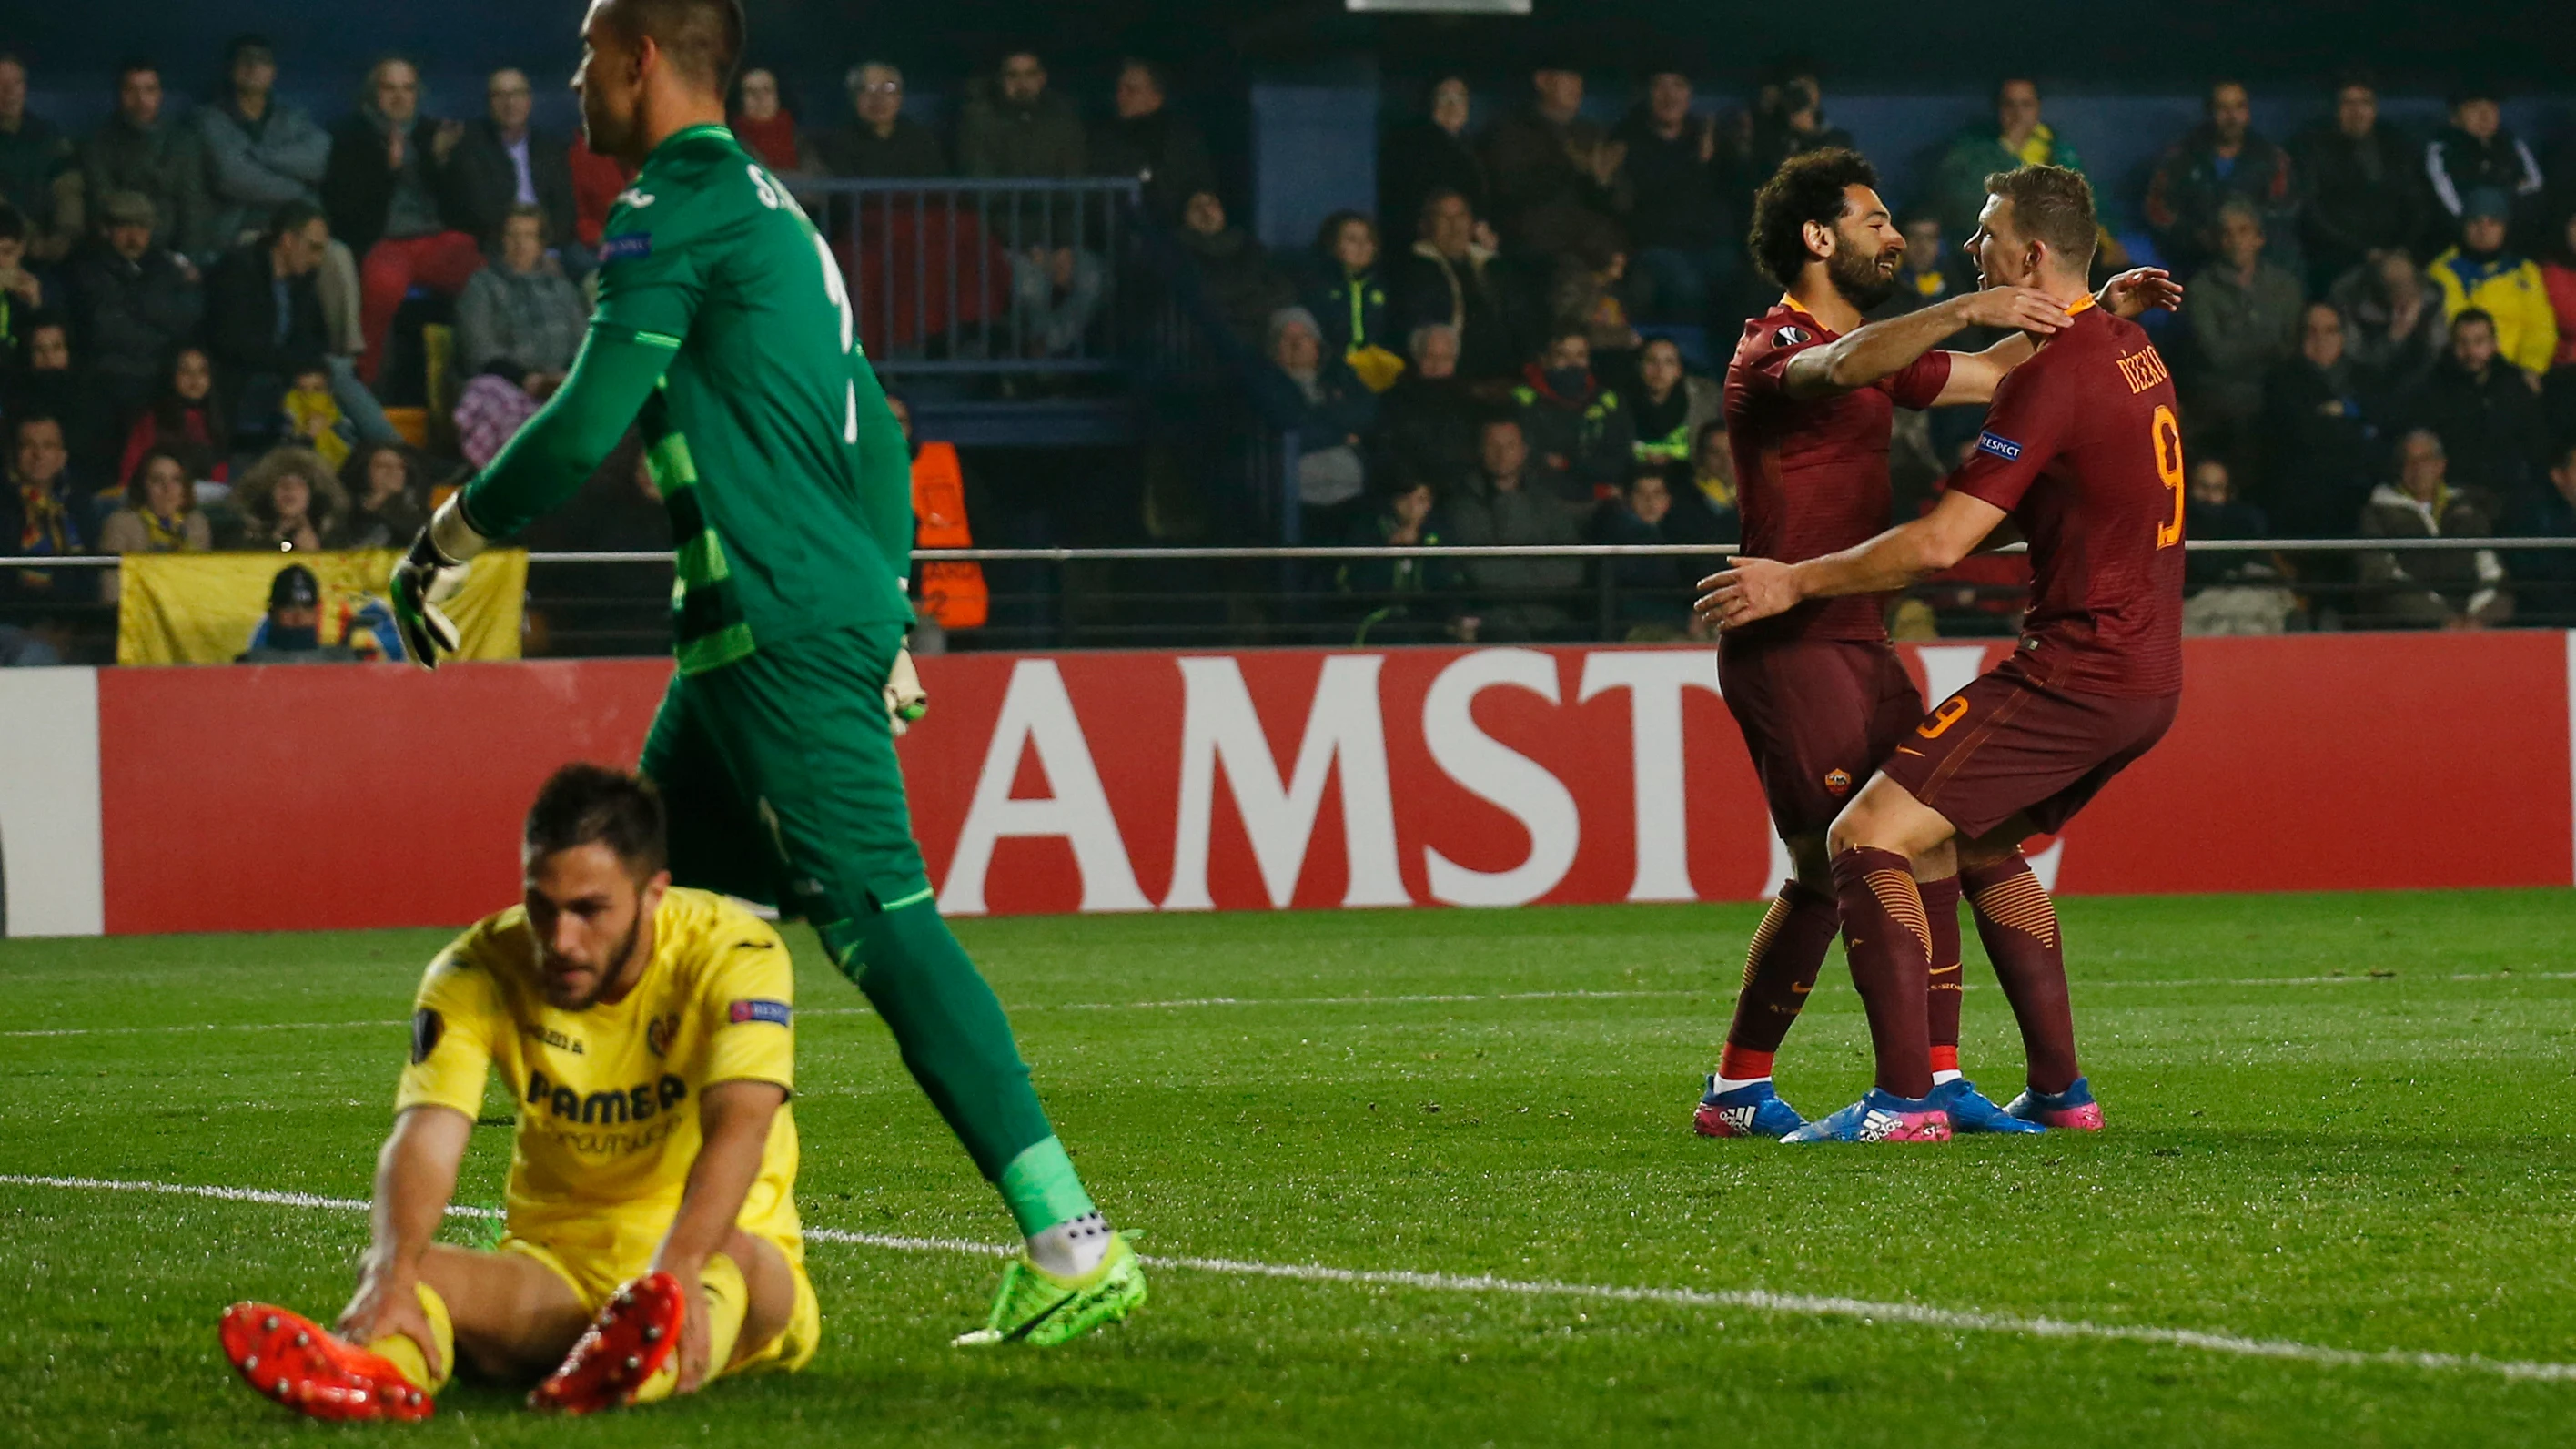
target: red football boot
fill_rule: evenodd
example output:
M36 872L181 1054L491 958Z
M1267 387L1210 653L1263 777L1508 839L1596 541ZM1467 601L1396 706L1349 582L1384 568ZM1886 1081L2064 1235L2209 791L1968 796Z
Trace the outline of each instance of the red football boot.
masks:
M333 1421L420 1420L431 1416L434 1401L385 1357L346 1342L299 1313L273 1305L242 1301L225 1309L218 1331L226 1357L254 1391L306 1416Z
M529 1394L529 1407L577 1416L628 1404L637 1390L667 1364L678 1346L686 1299L678 1279L668 1272L654 1271L623 1286L606 1304L554 1374Z

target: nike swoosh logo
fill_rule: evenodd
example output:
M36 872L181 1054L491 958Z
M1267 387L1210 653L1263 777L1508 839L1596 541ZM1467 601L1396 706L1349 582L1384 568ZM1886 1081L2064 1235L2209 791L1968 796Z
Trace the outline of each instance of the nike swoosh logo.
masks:
M1898 746L1897 752L1915 756L1922 759L1924 756L1919 752L1903 746Z
M1793 993L1802 995L1809 993L1813 989L1811 985L1791 983L1789 988Z

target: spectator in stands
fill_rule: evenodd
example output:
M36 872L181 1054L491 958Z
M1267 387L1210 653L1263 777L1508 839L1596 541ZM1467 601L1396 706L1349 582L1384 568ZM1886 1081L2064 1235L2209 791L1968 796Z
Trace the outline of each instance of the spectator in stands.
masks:
M61 423L51 416L30 412L18 414L10 420L11 460L9 487L0 491L0 557L59 557L86 553L81 504L69 475L69 456ZM9 568L0 584L0 600L35 602L90 597L87 580L73 581L64 572Z
M231 501L238 514L235 536L222 541L226 548L280 552L320 550L348 512L348 497L330 467L313 450L289 445L274 449L253 464L235 489Z
M2195 635L2269 635L2282 633L2296 603L2272 557L2266 553L2204 552L2189 553L2185 563L2184 632ZM2222 460L2204 457L2192 465L2186 492L2185 536L2194 540L2258 540L2271 536L2264 510L2235 497L2230 474Z
M1748 165L1743 180L1748 188L1759 188L1791 157L1813 150L1839 147L1857 149L1849 132L1826 121L1819 70L1812 57L1795 55L1781 58L1765 67L1752 110Z
M329 242L328 224L318 207L308 202L288 202L275 209L265 236L235 248L209 270L205 291L206 334L215 360L224 371L230 412L243 422L265 425L276 415L284 386L296 372L322 365L329 343L317 279Z
M1376 223L1357 211L1333 212L1319 229L1312 262L1313 278L1303 302L1322 325L1327 353L1341 357L1372 392L1385 392L1403 371L1404 359L1393 350L1388 289L1379 268L1380 246Z
M191 270L177 254L154 244L157 229L154 203L138 192L110 191L100 203L105 235L76 254L71 271L73 315L86 372L113 424L123 422L151 396L174 349L196 329L201 303Z
M289 442L312 449L334 468L344 463L353 444L363 440L380 441L391 437L390 428L374 434L363 433L347 417L338 403L333 376L319 365L293 373L280 400L280 426L269 439L270 443Z
M2522 622L2564 624L2576 618L2576 548L2516 551L2505 562L2517 585L2518 612ZM2576 437L2568 437L2553 449L2552 464L2547 473L2548 487L2531 490L2522 506L2509 517L2506 531L2513 536L2576 540Z
M1592 372L1588 339L1582 330L1561 327L1524 373L1512 396L1516 419L1533 459L1534 486L1551 491L1576 517L1589 513L1596 501L1616 492L1628 477L1633 463L1635 432L1631 414L1616 394L1603 387Z
M114 192L136 192L150 199L157 217L151 244L186 258L209 253L219 244L209 233L213 219L206 191L206 157L195 130L163 117L163 90L158 67L150 61L129 60L119 68L116 110L80 149L79 162L83 195L92 206Z
M533 204L512 205L500 229L497 261L472 275L457 306L456 341L464 370L475 375L504 364L533 400L549 398L567 373L587 327L588 311L578 290L546 256L546 214Z
M736 103L727 119L736 136L773 174L783 177L820 176L823 168L812 147L808 145L793 109L785 102L776 73L763 67L744 70L736 85Z
M206 158L212 219L207 240L211 250L222 251L264 235L277 208L291 203L316 201L329 154L330 138L306 112L272 94L278 72L273 51L264 37L242 36L229 43L225 68L227 83L214 101L197 108L191 116Z
M507 360L494 363L468 379L459 394L451 419L456 431L459 451L474 468L484 468L535 414L541 404L526 390L525 377Z
M2501 189L2481 186L2463 199L2459 243L2438 255L2426 270L2441 292L2446 318L2455 319L2473 307L2492 318L2501 354L2506 361L2537 378L2552 366L2561 339L2540 268L2508 245L2511 202Z
M1642 338L1630 320L1625 299L1627 254L1594 238L1584 240L1558 258L1548 301L1552 327L1580 329L1590 342L1592 354L1606 372L1623 376Z
M1680 555L1618 558L1605 561L1616 596L1615 611L1629 641L1683 638L1690 622L1693 583L1706 571L1695 567L1705 561ZM1667 473L1659 464L1632 466L1620 489L1602 503L1591 518L1590 541L1604 545L1651 546L1680 542L1665 532L1675 510Z
M40 278L25 265L30 228L25 216L6 201L0 201L0 381L5 379L24 366L28 335L44 310L47 294Z
M1193 264L1203 296L1216 317L1245 349L1268 356L1270 334L1276 313L1295 302L1294 288L1272 263L1260 243L1241 228L1230 224L1222 201L1213 193L1202 191L1189 198L1176 240ZM1093 281L1095 307L1098 283Z
M504 226L519 208L535 208L549 242L570 243L576 219L567 140L532 127L533 91L527 75L514 67L492 71L486 82L487 115L465 126L449 161L453 207L446 213L455 227L476 237L488 259L502 253ZM575 248L564 259L564 270L577 276L589 268L587 250Z
M1963 240L1975 234L1986 196L1985 176L2029 164L2047 164L2083 172L2085 167L2073 148L2042 117L2042 102L2037 82L2026 75L2004 78L1993 91L1993 121L1978 121L1965 128L1943 153L1930 188L1930 201L1941 233ZM1908 261L1918 260L1909 241Z
M2544 186L2541 169L2527 145L2501 124L2500 98L2495 87L2472 83L2455 90L2449 99L2449 123L2435 133L2425 150L2424 166L2436 199L2454 222L2466 221L2471 193L2490 188L2504 192L2513 211L2536 206Z
M2189 281L2183 313L2192 337L2191 367L2185 377L2191 419L2206 443L2241 459L2251 438L2249 426L2261 411L2265 376L2298 348L2303 289L2296 276L2265 258L2266 233L2258 212L2240 199L2231 198L2220 218L2220 256Z
M1673 470L1689 463L1692 441L1709 423L1722 417L1722 390L1714 379L1687 375L1679 347L1667 338L1649 339L1638 354L1638 385L1633 394L1634 461Z
M1088 156L1094 174L1135 178L1141 182L1145 212L1160 225L1174 225L1191 195L1217 188L1215 168L1196 125L1167 106L1167 74L1151 60L1130 57L1123 61L1115 84L1114 117L1092 133Z
M1381 146L1379 156L1379 216L1393 222L1418 216L1434 192L1451 191L1464 198L1472 215L1489 215L1492 202L1483 161L1467 136L1471 117L1471 93L1465 79L1451 74L1436 81L1430 91L1427 117L1390 130Z
M112 554L202 552L211 548L211 530L205 514L196 505L190 465L171 452L155 449L139 460L123 493L124 505L106 517L100 529L100 552ZM102 589L102 598L113 603L117 595L112 587Z
M2309 303L2302 313L2300 352L2274 369L2266 383L2262 437L2264 513L2285 537L2343 537L2355 524L2368 493L2381 443L2374 399L2369 397L2348 351L2343 317L2332 305Z
M817 144L817 154L825 170L837 177L884 179L921 179L952 175L942 144L929 128L903 115L904 79L899 68L881 61L867 61L851 68L844 81L855 113L850 122L826 134Z
M2146 219L2167 267L2177 275L2189 275L2214 260L2222 249L2223 210L2231 199L2251 207L2269 244L2271 259L2296 274L2297 192L2290 158L2283 149L2251 130L2251 105L2245 86L2231 78L2216 82L2208 91L2205 120L2166 152L2153 174L2145 206Z
M408 448L392 443L372 443L351 451L338 472L343 492L353 504L326 544L332 548L404 548L428 520L425 492L416 461Z
M367 600L351 610L344 603L338 643L321 643L323 600L318 580L309 568L291 562L273 577L266 612L236 662L254 664L302 664L402 659L403 648L389 611L379 601Z
M1033 50L1019 49L1004 54L994 81L971 85L958 125L959 160L967 176L1005 178L1072 178L1087 174L1087 145L1080 117L1072 101L1048 89L1048 71Z
M1345 595L1355 595L1368 610L1361 619L1355 644L1366 646L1373 636L1380 642L1422 642L1437 638L1451 629L1449 599L1462 580L1457 566L1442 558L1352 559L1336 569L1335 588ZM1429 479L1399 481L1383 498L1380 506L1361 516L1342 542L1358 547L1440 547L1448 543L1446 520L1437 512L1435 491Z
M2501 562L2491 549L2468 551L2388 551L2362 555L2360 566L2367 615L2380 627L2471 629L2509 622L2513 606ZM2447 481L2443 440L2427 429L2408 432L2398 444L2396 481L2375 489L2363 514L2359 533L2372 538L2484 537L2492 535L2492 513L2476 499L2454 491Z
M365 103L332 130L333 148L321 192L332 230L360 259L362 352L357 371L371 385L377 381L396 312L415 284L453 298L484 260L475 237L467 229L454 158L465 128L454 120L434 121L420 113L421 85L413 64L393 56L378 62L370 74Z
M1680 517L1703 520L1677 541L1731 543L1740 542L1741 525L1737 499L1735 466L1728 427L1722 414L1697 427L1688 467L1680 472L1690 486L1674 489Z
M67 323L50 316L38 319L27 331L24 366L12 372L0 372L0 423L33 414L57 419L66 437L95 436L95 429L87 425L93 400L74 372Z
M1454 328L1460 341L1459 372L1473 383L1508 376L1519 366L1519 355L1492 250L1475 241L1476 220L1465 197L1454 190L1434 191L1423 203L1412 253L1397 278L1398 323L1408 330L1435 322Z
M2382 409L2412 396L2449 350L2448 324L2438 297L2408 256L2395 251L2338 279L2328 296L2346 320L2347 353L2360 373L2361 382Z
M1621 243L1613 217L1627 209L1630 190L1623 169L1626 148L1581 112L1585 81L1579 71L1550 65L1534 72L1532 101L1496 121L1484 139L1483 160L1493 194L1494 222L1506 244L1542 252L1565 252L1586 243L1614 249Z
M1947 244L1942 218L1928 209L1909 208L1899 216L1899 228L1906 241L1895 284L1888 298L1865 313L1872 321L1902 316L1977 287L1977 277L1962 248ZM1957 344L1958 333L1943 341L1944 348ZM1977 226L1972 222L1962 237L1973 236Z
M1689 78L1677 70L1661 69L1648 76L1646 98L1617 126L1612 140L1625 148L1624 167L1633 194L1627 219L1636 272L1637 316L1643 320L1709 327L1733 318L1742 285L1742 229L1730 205L1726 173L1733 159L1721 145L1717 117L1692 114L1693 92Z
M190 480L226 481L229 476L230 428L216 391L213 365L205 348L188 344L176 352L159 394L137 419L127 436L114 487L103 491L113 494L130 485L146 454L163 453L180 460Z
M28 220L28 255L40 262L58 261L72 245L78 212L58 224L58 197L66 185L77 186L72 143L52 122L27 111L28 74L24 63L15 55L0 51L0 200L16 208Z
M2535 483L2547 442L2541 405L2529 375L2501 359L2493 319L2474 307L2451 320L2451 350L2414 399L2412 422L2439 437L2445 457L2447 486L2472 499L2486 518L2493 519L2520 502Z
M2366 72L2354 70L2337 81L2332 116L2303 132L2292 143L2293 164L2306 194L2300 217L2311 286L2320 290L2350 270L2411 247L2423 235L2427 206L2418 149L2393 125L2380 118L2375 79Z
M1478 466L1440 500L1451 522L1451 541L1462 546L1527 545L1571 545L1581 541L1577 516L1528 478L1529 449L1517 420L1498 417L1485 423L1480 435ZM1573 590L1581 585L1585 570L1578 558L1482 558L1464 562L1466 581L1482 596L1460 619L1460 637L1468 642L1507 642L1548 637L1564 631L1570 619L1558 600L1530 595Z
M1456 330L1445 323L1429 323L1415 329L1408 345L1411 367L1380 397L1378 422L1371 439L1371 475L1399 487L1418 481L1446 482L1464 475L1475 463L1481 409L1457 371L1459 342Z
M1330 540L1347 534L1365 509L1363 439L1377 420L1377 401L1339 358L1326 355L1317 322L1303 306L1279 308L1267 321L1266 367L1254 375L1255 394L1268 424L1283 433L1295 433L1298 450L1296 485L1302 513L1302 537Z
M2557 336L2557 346L2550 363L2551 372L2576 366L2576 211L2572 211L2560 221L2549 257L2541 264L2542 280ZM7 286L5 270L0 270L0 290Z

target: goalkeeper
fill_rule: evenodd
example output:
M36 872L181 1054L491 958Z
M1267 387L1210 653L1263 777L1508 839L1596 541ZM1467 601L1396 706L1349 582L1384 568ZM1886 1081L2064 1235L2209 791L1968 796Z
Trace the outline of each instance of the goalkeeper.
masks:
M725 129L724 100L745 42L740 0L595 0L583 22L584 56L575 79L590 147L641 169L604 226L597 308L565 385L493 461L440 509L394 574L391 593L413 657L431 666L456 638L440 609L478 552L570 498L631 425L638 425L674 531L676 669L640 761L670 810L670 866L676 882L770 903L813 924L830 956L889 1025L906 1065L1012 1212L1027 1246L1006 1272L985 1327L958 1341L1056 1343L1127 1315L1147 1294L1138 1260L1098 1211L1043 1112L999 1002L939 916L909 820L893 739L922 702L905 647L912 523L907 449L857 337L837 259L785 190Z

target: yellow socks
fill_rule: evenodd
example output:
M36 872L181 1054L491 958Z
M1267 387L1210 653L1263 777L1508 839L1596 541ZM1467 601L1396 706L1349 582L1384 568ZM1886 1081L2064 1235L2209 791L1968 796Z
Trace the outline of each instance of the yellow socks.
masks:
M710 1256L700 1276L700 1286L708 1315L708 1379L723 1373L730 1363L749 1307L746 1275L730 1256L719 1252ZM676 1389L680 1360L675 1352L671 1360L640 1387L633 1398L636 1403L653 1402L670 1397Z
M405 1333L390 1334L367 1344L368 1349L394 1364L414 1386L434 1395L447 1384L455 1372L454 1333L448 1309L440 1295L424 1281L416 1284L417 1297L434 1336L441 1371L433 1376L421 1346Z

